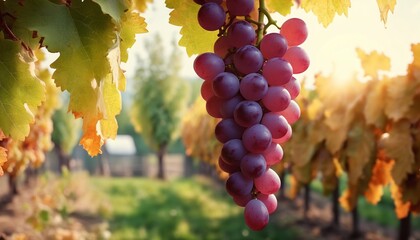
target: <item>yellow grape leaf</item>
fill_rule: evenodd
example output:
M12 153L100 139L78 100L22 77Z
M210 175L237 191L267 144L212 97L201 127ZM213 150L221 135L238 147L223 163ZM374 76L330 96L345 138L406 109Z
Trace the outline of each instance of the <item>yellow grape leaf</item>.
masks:
M326 148L324 145L319 151L318 155L317 156L319 160L320 163L319 170L322 176L322 180L323 192L326 195L330 194L337 186L338 183L337 172L336 164L334 164L334 160L332 155L331 154Z
M387 162L386 161L376 160L375 165L372 171L372 175L367 189L364 194L367 201L373 204L377 204L380 200L383 194L383 187L389 183L392 179L391 174L391 170L395 162L391 161Z
M416 43L418 44L412 44L411 46L411 50L413 54L413 62L412 64L418 68L420 68L420 43Z
M326 28L333 20L336 14L340 15L345 14L343 15L347 16L348 10L351 6L350 0L302 0L300 6L307 12L312 11L317 17L319 22Z
M350 130L348 134L347 145L345 150L347 158L348 174L349 184L356 185L363 176L363 171L366 165L372 160L372 156L376 156L375 145L375 137L372 132L368 129L361 123L357 122Z
M399 219L405 218L408 214L410 211L410 202L407 202L403 201L402 196L401 190L395 182L391 181L391 195L394 200L396 214Z
M388 80L387 85L387 96L385 99L385 112L388 117L389 118L395 121L402 119L407 113L413 103L414 96L416 92L418 85L415 81L411 81L407 76L399 76Z
M202 28L199 24L197 18L198 11L201 6L190 0L166 0L166 4L167 8L172 9L170 16L169 23L181 27L180 33L182 36L178 44L185 47L188 55L191 56L195 54L200 54L204 52L212 52L214 44L217 38L218 31L207 31Z
M34 121L34 114L32 111L38 107L45 98L45 87L41 82L30 70L30 65L22 60L21 52L21 46L19 42L4 39L0 41L0 124L0 128L5 136L9 136L15 140L23 140L29 133L30 127L30 123Z
M293 5L293 0L281 0L283 1L275 0L267 0L265 1L266 7L270 12L277 12L284 16L291 13L291 9Z
M117 121L115 116L120 113L122 105L120 92L118 89L118 83L112 81L112 76L110 73L105 80L101 82L100 91L100 98L103 99L103 103L101 112L103 112L103 118L100 122L102 137L115 139L117 133L118 125Z
M375 81L371 81L367 84L369 84L368 89L366 92L367 96L366 97L366 102L364 108L364 113L365 119L367 124L370 124L380 128L384 126L386 121L385 112L384 114L385 107L385 103L384 99L386 99L387 87L387 81Z
M2 176L4 174L2 166L3 166L3 165L7 160L7 149L2 146L1 145L2 140L6 137L5 136L1 130L0 131L0 176Z
M403 182L407 175L413 171L413 164L415 160L413 151L412 147L413 145L413 140L411 136L410 122L406 120L402 120L393 124L392 128L387 136L382 138L379 143L384 149L386 156L394 160L395 164L391 172L395 183L399 185Z
M127 49L131 47L134 43L136 34L145 33L147 32L147 25L144 18L139 15L138 13L133 12L131 13L126 13L123 17L122 19L123 23L122 25L120 34L121 40L120 46L121 50L121 61L123 62L127 62L128 58L128 54Z
M377 0L377 2L379 9L381 17L381 19L386 25L388 14L388 13L390 10L392 14L393 13L395 5L396 5L396 0Z
M147 8L147 3L151 3L154 1L152 0L130 0L132 1L132 5L134 9L139 11L140 12L145 12Z
M357 202L358 197L357 190L357 185L349 185L347 189L342 193L340 198L339 199L340 205L347 211L352 211L354 208Z
M378 71L380 70L384 70L389 71L391 67L391 63L390 58L385 55L385 54L374 51L367 53L361 49L356 47L356 51L359 58L361 60L361 64L364 70L366 76L370 76L373 78L377 78L378 76Z

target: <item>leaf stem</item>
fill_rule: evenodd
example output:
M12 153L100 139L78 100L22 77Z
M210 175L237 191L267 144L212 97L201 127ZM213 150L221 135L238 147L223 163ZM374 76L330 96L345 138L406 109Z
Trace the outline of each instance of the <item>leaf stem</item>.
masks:
M267 12L265 8L265 0L259 0L259 11L258 20L257 37L257 45L259 44L263 37L264 33L264 28L265 30L264 23L264 16L266 16L265 12L264 14L264 9L266 13Z

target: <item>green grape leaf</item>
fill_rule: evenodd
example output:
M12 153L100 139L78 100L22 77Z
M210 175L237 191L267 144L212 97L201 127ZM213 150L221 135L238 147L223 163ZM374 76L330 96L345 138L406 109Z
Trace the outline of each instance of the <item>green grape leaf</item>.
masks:
M95 2L100 5L103 12L110 15L110 16L118 22L121 21L122 18L125 13L129 8L129 4L127 0L111 0L113 1L107 0L92 0Z
M333 20L336 14L340 15L344 14L346 17L348 14L348 10L351 6L350 0L301 0L301 7L307 12L312 11L317 17L319 22L326 28Z
M138 13L133 12L131 13L127 13L123 16L121 30L120 34L121 40L120 46L121 50L121 61L123 62L127 62L128 58L128 54L127 49L131 47L134 44L135 40L135 35L140 33L144 33L147 32L147 28L146 30L147 25L144 18L139 15Z
M358 56L360 60L366 76L370 76L373 78L377 78L378 76L378 71L380 70L384 70L389 71L391 68L391 62L389 57L382 53L378 53L377 51L373 51L369 53L368 54L359 48L355 48Z
M377 2L379 9L381 17L381 19L386 25L388 14L388 13L390 10L392 14L393 12L396 4L396 0L377 0Z
M34 121L34 114L33 109L36 109L45 99L45 88L41 81L32 74L31 73L29 64L22 61L20 53L21 49L20 43L8 40L0 40L0 112L0 129L5 135L17 140L23 140L29 133L30 128L29 124Z
M266 6L269 11L272 12L277 12L284 16L291 13L291 9L293 5L293 0L285 0L281 1L275 0L267 0L266 2Z
M73 1L70 7L55 4L45 0L34 0L26 2L20 11L18 20L29 29L36 31L45 38L44 43L50 52L60 52L60 57L50 66L56 69L53 76L57 85L71 94L69 109L78 118L84 118L83 127L84 133L80 142L91 156L98 154L103 143L103 138L97 130L97 123L106 115L99 106L106 103L100 93L100 87L105 78L111 71L108 55L109 49L115 45L115 26L110 16L103 13L99 5L90 0L80 1Z
M181 28L180 32L182 36L178 44L185 47L188 55L191 56L194 54L199 54L205 52L212 52L214 43L216 41L218 32L216 31L207 31L202 28L199 24L197 18L197 14L200 7L201 6L190 0L166 0L166 4L167 8L172 9L170 16L169 23L170 23L176 26L180 26Z
M399 185L403 182L406 177L408 173L411 173L413 169L412 169L415 158L412 147L413 145L413 140L411 136L410 126L410 122L406 120L402 120L395 123L390 131L388 136L381 139L379 144L383 147L387 156L388 157L395 160L395 164L392 169L391 173L395 183Z

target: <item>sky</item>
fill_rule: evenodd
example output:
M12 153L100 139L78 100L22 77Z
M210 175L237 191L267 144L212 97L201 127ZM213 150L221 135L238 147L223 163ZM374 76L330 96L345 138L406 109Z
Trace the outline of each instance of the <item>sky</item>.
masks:
M348 12L348 17L342 16L336 16L331 24L326 29L320 24L312 13L307 13L302 9L294 7L288 16L273 15L279 24L292 17L299 17L306 22L309 34L308 39L301 45L307 52L311 60L311 64L307 72L295 76L299 78L306 77L310 79L317 73L332 74L339 81L344 81L352 77L355 73L362 74L361 66L355 50L358 47L367 52L375 50L383 53L391 58L391 76L405 74L407 66L412 60L410 48L410 43L420 43L420 0L398 0L394 12L388 15L388 20L386 26L380 19L380 14L375 0L351 0L351 7ZM155 34L161 34L164 38L167 50L171 48L170 42L174 36L178 41L181 37L179 33L180 27L168 24L170 10L166 8L163 0L157 0L148 6L148 10L144 15L148 24L149 33L141 34L136 37L137 41L130 51L129 61L124 67L127 71L128 77L132 76L135 70L136 62L136 54L142 55L145 51L144 46L144 41L151 38ZM180 75L186 78L197 78L192 67L195 56L189 58L184 48L182 48L184 64ZM274 31L277 29L269 29Z

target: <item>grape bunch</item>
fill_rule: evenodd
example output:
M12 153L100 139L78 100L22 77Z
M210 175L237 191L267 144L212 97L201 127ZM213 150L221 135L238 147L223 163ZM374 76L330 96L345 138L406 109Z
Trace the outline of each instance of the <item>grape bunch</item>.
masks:
M261 230L268 224L269 215L277 209L277 200L274 194L278 191L281 185L279 175L269 167L280 162L283 156L282 144L292 136L291 124L298 120L300 113L299 105L294 101L300 91L300 84L292 75L304 72L309 66L309 58L303 49L298 46L307 39L307 27L301 19L293 18L283 22L280 31L263 35L259 42L257 33L263 25L250 20L250 15L254 8L254 0L193 0L201 5L198 15L198 21L201 27L209 31L219 31L218 38L214 45L214 51L201 54L194 60L194 69L197 75L204 80L201 89L201 95L206 102L206 110L212 117L221 119L215 129L215 137L223 144L218 163L221 169L229 174L226 184L226 189L238 206L245 207L244 214L246 224L253 230Z

